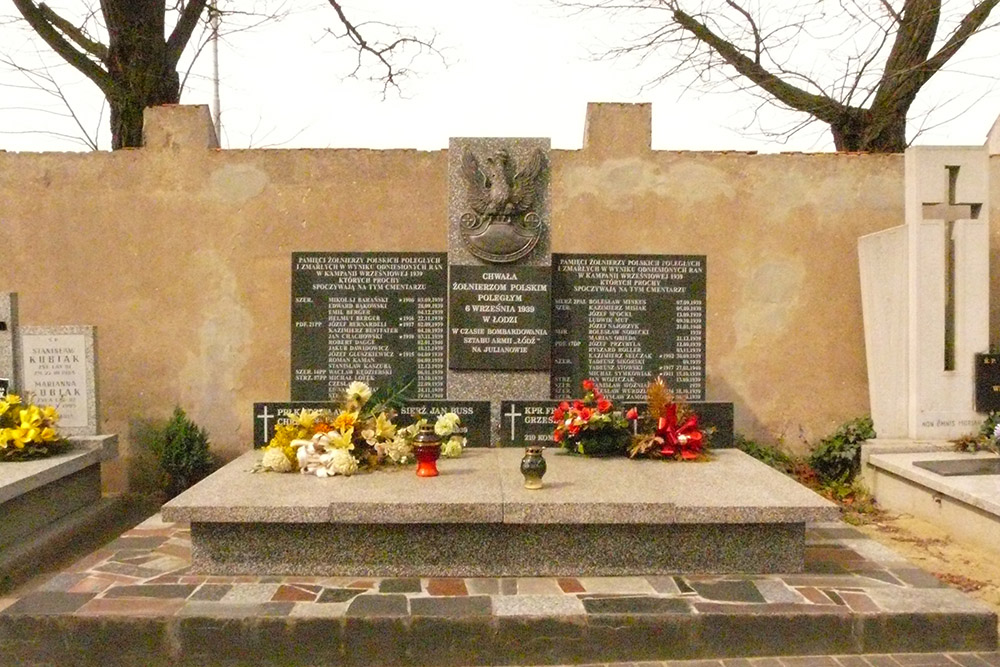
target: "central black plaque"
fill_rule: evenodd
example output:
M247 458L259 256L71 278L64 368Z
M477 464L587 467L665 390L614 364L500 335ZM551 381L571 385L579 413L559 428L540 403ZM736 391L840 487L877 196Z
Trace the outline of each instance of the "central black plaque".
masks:
M351 381L364 381L375 387L416 378L416 398L445 398L446 349L446 253L292 253L291 398L295 401L324 400L343 391Z
M449 368L457 370L548 370L550 361L550 324L551 320L550 271L549 267L520 265L511 266L451 265L450 269Z
M653 377L661 374L675 395L690 401L704 400L705 358L706 257L700 256L553 254L553 340L551 395L554 399L580 396L582 379L594 379L607 395L619 400L645 401L647 385Z

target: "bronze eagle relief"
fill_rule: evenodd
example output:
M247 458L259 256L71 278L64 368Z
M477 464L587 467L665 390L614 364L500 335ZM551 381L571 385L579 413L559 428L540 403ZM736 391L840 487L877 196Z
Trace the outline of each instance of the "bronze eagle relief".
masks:
M471 254L486 261L502 263L515 261L529 255L542 235L542 217L537 211L547 175L545 153L537 147L518 165L507 150L500 149L481 160L467 147L462 155L462 173L466 181L468 206L472 209L461 215L461 232L464 243Z

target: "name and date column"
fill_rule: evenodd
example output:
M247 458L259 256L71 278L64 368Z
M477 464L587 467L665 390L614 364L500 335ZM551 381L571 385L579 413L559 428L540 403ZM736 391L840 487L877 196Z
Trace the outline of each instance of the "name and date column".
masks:
M446 308L447 278L445 253L292 253L292 359L291 398L297 401L322 400L335 396L352 381L364 381L375 387L416 378L415 396L421 399L440 399L446 397Z
M706 257L700 256L553 254L553 338L551 395L554 399L579 396L581 381L586 378L594 379L610 397L627 401L644 401L649 379L661 374L677 396L690 401L704 401L705 383L705 329Z

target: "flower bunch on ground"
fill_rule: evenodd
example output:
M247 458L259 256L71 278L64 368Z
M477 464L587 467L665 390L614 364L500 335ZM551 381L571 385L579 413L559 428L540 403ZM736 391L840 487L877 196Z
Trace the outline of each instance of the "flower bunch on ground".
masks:
M616 411L611 401L606 398L592 380L587 379L582 382L584 393L583 399L561 402L554 411L552 418L555 423L553 440L569 451L590 456L607 456L624 455L631 441L631 431L629 421L620 411Z
M338 408L330 410L303 410L291 416L289 423L277 425L274 436L264 451L259 469L277 472L301 472L322 477L337 475L349 476L361 470L372 470L383 466L408 464L414 460L412 443L425 419L403 428L396 426L397 410L401 406L406 387L375 392L364 382L352 382L341 398ZM446 456L459 456L465 443L459 417L452 412L436 418L435 431L445 439L441 453Z
M56 430L58 414L54 407L49 406L41 407L31 404L23 403L19 395L7 393L0 401L0 461L22 460L47 456L53 453L63 445L64 441Z

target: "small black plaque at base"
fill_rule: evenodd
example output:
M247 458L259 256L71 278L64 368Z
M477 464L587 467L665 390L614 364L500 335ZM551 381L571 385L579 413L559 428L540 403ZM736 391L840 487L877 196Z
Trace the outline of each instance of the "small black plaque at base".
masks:
M975 406L977 412L986 413L1000 411L1000 354L975 354Z
M933 460L912 462L914 466L928 470L942 476L1000 475L1000 458L984 458L979 459Z
M551 418L552 413L561 401L550 399L501 402L500 427L500 446L522 446L526 444L534 444L553 445L552 434L554 425ZM722 402L690 402L689 406L699 417L699 422L702 428L715 428L711 438L711 448L733 448L734 420L733 404ZM640 427L644 427L646 404L625 402L618 406L624 412L635 406L638 411Z
M466 438L469 446L490 446L490 401L474 401L438 399L434 400L416 400L408 401L400 411L397 422L400 427L408 426L419 416L438 416L447 412L454 412L458 414L466 431ZM303 409L314 410L332 410L337 407L332 402L312 401L290 401L286 402L262 402L254 403L254 448L265 447L274 436L276 425L289 423L291 414L297 413Z

